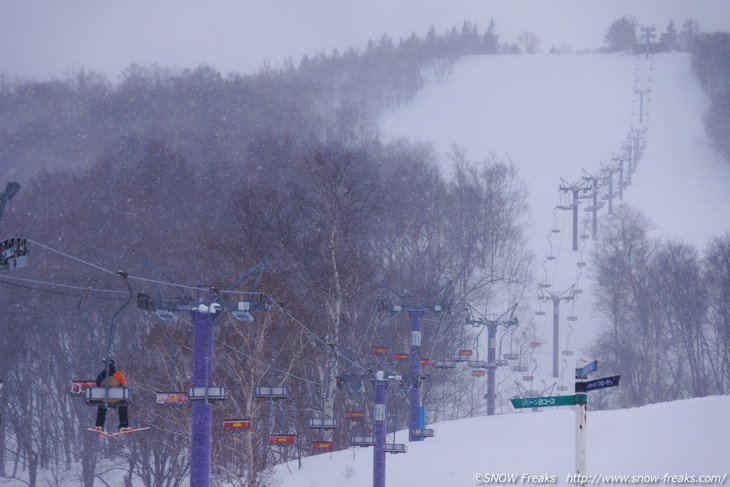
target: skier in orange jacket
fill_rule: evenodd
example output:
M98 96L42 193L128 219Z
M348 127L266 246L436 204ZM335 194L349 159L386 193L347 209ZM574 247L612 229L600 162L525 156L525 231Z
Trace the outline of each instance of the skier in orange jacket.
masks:
M127 387L127 381L124 375L116 369L114 360L110 359L107 367L106 359L103 360L105 366L96 379L96 385L100 387L108 385L110 387ZM117 405L119 420L118 431L125 431L129 429L128 413L128 409L126 405ZM96 429L102 432L104 431L107 409L106 405L100 405L97 410L96 425ZM109 373L109 378L107 381L107 369ZM108 401L111 403L117 402L115 401Z

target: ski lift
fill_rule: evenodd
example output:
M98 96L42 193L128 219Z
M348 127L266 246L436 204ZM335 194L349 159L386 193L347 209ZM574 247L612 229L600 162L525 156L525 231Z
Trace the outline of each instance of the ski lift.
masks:
M571 321L572 322L578 321L578 317L576 316L572 316L572 315L567 317L567 321Z
M580 261L576 263L577 267L582 268L586 266L587 265L586 262Z
M559 391L566 391L568 390L568 386L562 385L560 385L555 388Z
M495 361L496 366L500 367L501 366L505 366L509 365L509 363L507 359L496 359L496 363Z
M546 314L545 311L540 310L536 310L538 311L535 311L535 315L540 316L542 316Z
M485 375L486 374L485 370L477 369L479 370L474 370L470 373L474 376L477 377L481 377Z
M224 430L238 431L249 430L251 427L251 419L227 419L229 420L224 420L222 425Z
M588 240L590 237L590 235L586 234L581 234L580 237L580 239L584 240Z
M384 451L387 453L396 454L402 453L406 453L407 451L407 447L405 444L393 443L385 443L384 447Z
M376 442L374 436L351 436L351 445L354 446L367 447L374 446Z
M488 362L481 360L474 360L468 362L468 366L474 368L488 368L489 366Z
M269 439L269 443L272 444L282 446L289 446L295 444L296 435L286 434L270 434Z
M309 427L315 429L337 429L337 422L336 418L320 417L322 418L309 418Z
M288 387L284 386L257 386L255 392L256 398L269 399L287 399L289 396L289 391Z
M379 346L371 346L370 351L371 355L377 355L381 356L383 355L387 355L389 350L389 347Z
M348 411L345 411L345 417L346 419L355 420L359 420L364 418L365 416L365 412L360 410L352 410Z
M552 255L549 255L544 258L549 261L556 260L556 257Z
M583 290L581 289L574 289L573 292L573 294L582 294L583 292Z
M313 441L311 444L313 450L325 451L329 451L334 450L334 442L328 441Z
M186 405L189 401L189 397L188 393L184 392L156 392L156 404L167 405Z
M513 352L503 353L503 358L506 360L515 360L519 359L519 354Z
M115 407L131 404L131 395L129 387L117 387L95 386L93 387L88 387L84 389L84 396L86 404L94 406L104 405L108 404L109 407Z
M414 429L410 430L412 436L418 438L427 438L434 437L435 434L433 429Z
M206 387L191 387L188 391L188 398L192 401L215 401L228 399L228 395L226 389L220 386L210 386Z
M571 350L564 350L560 353L565 356L572 356L574 352Z
M409 354L407 353L398 353L394 355L395 359L395 360L399 361L407 359L409 356Z
M534 376L530 375L526 375L521 379L526 382L532 382L534 378Z
M0 241L0 270L10 270L25 267L28 263L30 246L27 239L20 237L15 237Z
M529 346L533 348L536 348L541 346L541 343L536 341L532 341L534 342L530 342Z
M462 349L457 351L457 357L453 360L460 361L469 361L473 353L472 350L468 349Z
M421 358L420 361L421 365L429 365L430 361L430 359L428 358Z
M526 372L528 369L529 368L525 365L523 364L519 364L512 367L512 368L514 372Z
M455 368L456 365L454 360L448 359L446 360L436 360L432 362L432 364L435 368L444 369L448 369Z

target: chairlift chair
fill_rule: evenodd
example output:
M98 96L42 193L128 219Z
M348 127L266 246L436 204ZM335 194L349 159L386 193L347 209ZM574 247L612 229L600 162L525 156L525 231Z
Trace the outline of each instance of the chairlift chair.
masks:
M473 351L469 349L459 349L457 353L457 357L453 360L460 361L468 361L472 355Z
M508 352L510 353L505 353L503 354L503 358L506 360L515 360L519 359L519 355L520 354L516 353Z
M84 389L84 396L86 404L93 406L106 405L113 407L127 405L131 403L131 393L129 387L115 387L95 386L93 387L88 387Z
M519 364L512 367L514 372L525 372L528 370L527 366L522 364Z
M385 355L389 352L389 347L381 346L371 346L370 351L371 355Z
M15 237L0 241L0 270L8 270L25 267L28 263L30 246L26 238L19 237Z
M295 445L296 435L286 434L270 434L269 439L269 443L272 444L282 446L286 446Z
M287 399L289 396L289 391L288 387L284 386L257 386L255 392L256 398L271 399Z
M482 377L486 374L485 370L479 369L471 371L471 374L476 377Z
M415 437L416 438L427 438L434 437L435 434L433 429L412 429L411 431L410 429L411 436Z
M374 436L351 436L351 446L367 447L374 446L376 442Z
M249 430L251 427L251 419L229 419L227 420L223 420L222 426L224 430L236 431L240 431Z
M310 418L308 423L310 428L319 429L337 429L337 422L336 418L321 417L319 418Z
M409 356L409 354L407 353L396 353L394 356L395 360L399 361L407 359Z
M188 398L192 401L216 401L228 399L227 391L224 387L218 386L210 386L206 387L191 387L188 391Z
M405 444L391 443L385 443L384 447L384 451L387 453L397 454L402 453L406 453L407 451L407 447Z
M156 404L165 405L186 405L189 401L189 396L187 392L156 392Z
M325 451L329 451L334 450L334 442L328 441L313 441L311 444L313 450Z
M578 317L576 316L568 316L567 319L567 321L569 321L573 322L578 321Z
M432 362L432 364L435 368L444 369L451 368L455 368L456 365L454 360L448 359L446 360L436 360Z
M363 419L365 416L365 411L357 410L351 410L349 411L345 411L345 417L346 419L355 420Z

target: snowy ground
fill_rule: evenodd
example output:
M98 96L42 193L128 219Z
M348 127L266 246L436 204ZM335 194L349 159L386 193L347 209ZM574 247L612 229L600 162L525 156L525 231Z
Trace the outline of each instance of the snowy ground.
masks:
M555 479L548 485L572 485L567 475L575 472L575 414L570 406L520 414L510 414L453 421L433 425L436 436L423 442L409 443L407 454L386 455L386 486L453 487L484 485L476 475L518 475L518 480L512 483L520 485L539 484L521 477L525 474ZM724 396L678 401L625 410L588 412L587 473L593 475L661 476L661 481L615 481L621 485L670 485L664 475L719 475L726 483L730 466L724 444L730 435L730 424L725 413L730 406L730 397ZM347 450L306 458L300 471L294 461L276 468L281 487L364 487L372 485L372 449L352 448ZM407 434L398 433L397 442L407 443ZM491 482L501 486L509 482ZM704 485L722 485L719 481ZM609 478L602 478L602 483L609 483Z

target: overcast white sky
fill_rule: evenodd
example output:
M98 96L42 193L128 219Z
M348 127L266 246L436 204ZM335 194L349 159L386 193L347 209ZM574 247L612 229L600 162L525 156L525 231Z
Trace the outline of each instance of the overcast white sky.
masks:
M730 30L730 0L280 0L116 0L0 0L0 73L35 78L62 77L71 70L83 67L105 73L113 82L130 63L150 64L155 62L165 67L193 68L205 62L222 72L255 72L267 61L278 66L288 57L298 63L302 56L351 46L364 47L369 39L379 39L385 32L396 40L413 32L422 37L432 24L440 33L467 20L476 21L483 31L493 17L502 42L512 41L518 32L531 31L537 34L546 50L553 45L566 44L577 50L600 47L605 31L612 21L625 15L633 15L642 24L656 24L658 32L662 32L671 18L680 26L688 17L698 21L703 31Z

